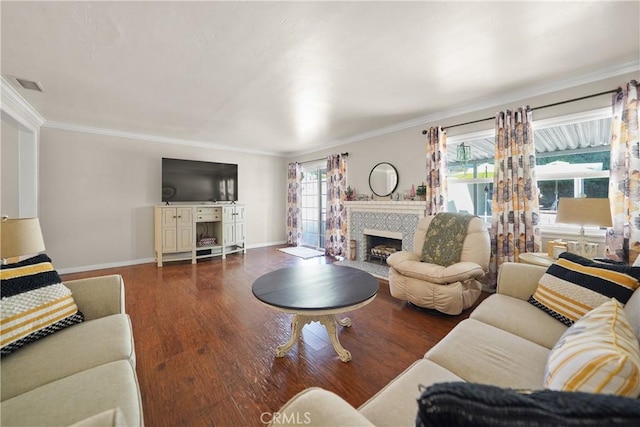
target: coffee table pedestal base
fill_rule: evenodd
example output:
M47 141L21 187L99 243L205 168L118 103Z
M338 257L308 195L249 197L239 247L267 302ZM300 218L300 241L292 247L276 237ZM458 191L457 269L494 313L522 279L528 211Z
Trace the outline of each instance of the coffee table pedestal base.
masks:
M338 318L336 314L318 315L309 316L309 315L294 314L291 321L292 334L288 342L275 348L275 357L283 357L286 353L297 341L300 336L301 330L307 324L316 321L322 324L326 328L330 340L341 361L348 362L352 359L351 353L343 347L339 341L337 331L337 325L348 327L352 324L351 319L347 317L342 319Z

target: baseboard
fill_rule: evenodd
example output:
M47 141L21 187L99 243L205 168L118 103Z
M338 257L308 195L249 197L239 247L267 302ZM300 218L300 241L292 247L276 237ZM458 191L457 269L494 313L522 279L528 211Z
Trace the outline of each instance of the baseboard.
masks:
M132 260L92 265L88 265L75 267L61 268L56 268L59 274L67 274L90 271L121 267L129 266L148 263L154 263L156 259L152 258L146 258L142 259Z
M67 274L90 271L122 267L156 262L155 258L143 258L141 259L120 261L108 263L64 268L58 268L56 269L59 274ZM247 245L247 249L251 249L256 248L286 244L286 239L281 241L249 245Z

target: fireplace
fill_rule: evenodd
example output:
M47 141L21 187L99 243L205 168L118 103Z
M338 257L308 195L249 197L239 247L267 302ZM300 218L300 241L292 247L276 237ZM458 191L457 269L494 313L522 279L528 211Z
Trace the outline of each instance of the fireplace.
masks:
M349 201L345 203L347 210L347 239L354 242L356 255L355 262L373 261L373 265L377 264L386 267L386 262L380 258L371 258L371 245L367 236L374 236L395 241L391 242L384 240L376 243L373 247L380 245L391 248L411 251L413 247L413 237L419 220L424 217L425 202L403 201ZM389 256L383 253L379 257Z
M374 234L364 233L366 245L364 257L364 261L384 263L389 256L394 253L402 250L402 236L392 237L384 236L384 234L391 234L389 233L375 231ZM373 231L367 230L370 233Z

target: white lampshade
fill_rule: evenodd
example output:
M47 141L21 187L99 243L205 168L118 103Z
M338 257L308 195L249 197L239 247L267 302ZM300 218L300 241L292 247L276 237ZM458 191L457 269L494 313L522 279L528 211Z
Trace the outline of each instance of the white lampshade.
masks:
M38 218L20 218L18 219L3 219L0 223L0 258L9 258L39 253L45 250L45 247Z
M609 198L560 198L558 208L556 219L556 223L574 224L584 226L593 226L612 227L612 220Z

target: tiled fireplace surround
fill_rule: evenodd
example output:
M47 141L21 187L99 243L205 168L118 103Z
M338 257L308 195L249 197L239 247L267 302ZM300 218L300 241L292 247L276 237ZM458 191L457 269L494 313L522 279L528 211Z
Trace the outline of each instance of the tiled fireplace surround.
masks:
M422 201L353 201L345 203L347 210L347 240L356 240L356 261L361 262L365 261L366 239L365 234L402 239L402 250L413 250L413 236L419 220L424 217L426 202ZM350 259L350 254L347 254L347 259Z

